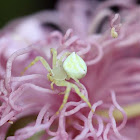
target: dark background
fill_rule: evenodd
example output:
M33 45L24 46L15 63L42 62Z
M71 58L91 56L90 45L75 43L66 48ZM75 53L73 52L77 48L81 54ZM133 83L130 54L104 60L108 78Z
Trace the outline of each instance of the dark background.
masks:
M47 9L53 9L55 8L58 1L59 0L0 0L0 28L4 26L7 22L16 18L19 17L25 16L36 12L39 11ZM120 10L116 7L112 7L112 11L113 9L116 13L117 12ZM138 4L140 4L140 0L135 0L133 1L137 3ZM106 1L104 0L95 0L100 2ZM94 0L90 0L93 1L94 1Z
M0 0L0 28L5 25L8 21L12 20L18 17L20 17L31 14L35 12L40 11L46 9L54 9L57 2L57 0Z

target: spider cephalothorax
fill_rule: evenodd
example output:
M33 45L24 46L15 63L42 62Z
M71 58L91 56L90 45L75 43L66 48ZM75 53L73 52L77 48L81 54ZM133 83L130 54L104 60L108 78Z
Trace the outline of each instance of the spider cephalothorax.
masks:
M57 110L57 114L60 112L66 103L68 99L71 88L73 88L78 95L86 102L92 110L91 105L87 98L82 94L81 94L80 90L77 85L74 84L67 81L68 80L71 78L76 81L77 84L81 87L82 87L81 82L80 84L79 79L83 78L86 75L87 71L87 67L83 59L74 52L71 53L67 52L63 54L60 58L61 59L57 59L57 51L53 48L51 48L51 52L53 55L53 57L52 70L49 65L43 57L39 56L36 57L24 70L22 74L30 67L36 63L37 61L41 61L41 62L43 65L47 70L49 72L47 76L48 80L51 81L51 87L53 90L53 84L55 84L57 86L65 86L66 88L65 92L63 93L65 94L64 97L63 102L58 111ZM64 61L62 60L65 59Z

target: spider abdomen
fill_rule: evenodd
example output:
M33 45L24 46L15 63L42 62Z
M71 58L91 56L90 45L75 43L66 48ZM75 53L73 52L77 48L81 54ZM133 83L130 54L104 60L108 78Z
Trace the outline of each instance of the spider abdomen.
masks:
M74 52L70 54L66 59L63 64L63 67L67 74L71 77L73 77L79 79L83 78L86 74L87 72L87 68L86 64L83 59Z

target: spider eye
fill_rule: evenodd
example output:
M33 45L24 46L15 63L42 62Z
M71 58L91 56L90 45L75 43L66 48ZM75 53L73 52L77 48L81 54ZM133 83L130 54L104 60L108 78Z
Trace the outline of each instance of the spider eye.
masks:
M66 72L70 77L73 76L75 78L79 79L83 78L86 74L87 72L87 68L86 64L83 59L74 52L73 53L69 55L66 59L63 64L63 67Z

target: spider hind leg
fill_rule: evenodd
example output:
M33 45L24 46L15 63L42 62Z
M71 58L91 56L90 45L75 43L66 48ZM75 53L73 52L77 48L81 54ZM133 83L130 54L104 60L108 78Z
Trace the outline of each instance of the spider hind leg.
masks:
M63 82L56 82L56 85L59 86L66 86L66 89L65 94L63 99L63 103L61 105L59 109L56 113L58 116L59 113L63 108L67 102L71 88L73 88L78 95L79 95L82 100L86 102L89 107L89 109L90 107L93 113L95 111L93 110L91 105L87 98L82 94L81 93L79 89L76 85L66 81L61 81Z
M71 88L69 87L67 87L64 95L63 102L59 108L59 109L56 113L57 116L59 113L63 108L67 102Z

